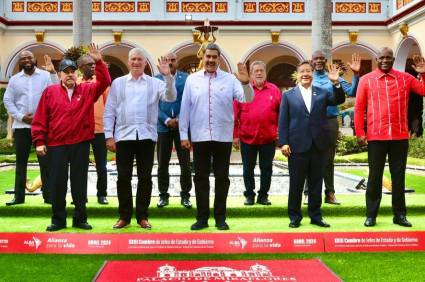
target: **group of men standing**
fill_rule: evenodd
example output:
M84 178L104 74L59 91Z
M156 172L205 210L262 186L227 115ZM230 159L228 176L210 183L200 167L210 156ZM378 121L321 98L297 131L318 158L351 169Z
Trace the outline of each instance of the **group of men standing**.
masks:
M245 190L245 205L271 205L268 195L271 183L273 159L277 145L288 158L290 181L288 203L289 227L296 228L302 224L301 206L303 189L308 194L308 214L313 225L328 227L321 214L322 181L325 177L325 202L338 205L333 184L333 165L338 131L337 106L345 101L345 96L356 96L356 133L360 142L370 141L368 147L370 174L366 196L367 212L366 227L375 225L381 196L382 176L386 154L388 154L393 183L394 223L404 226L412 226L407 220L404 195L404 177L407 154L407 103L410 90L425 96L425 63L423 58L415 57L415 70L422 75L422 81L392 69L394 59L391 49L383 48L377 59L378 69L361 79L358 91L360 57L354 54L349 65L354 74L351 85L341 78L339 68L331 64L326 72L326 60L322 51L313 52L312 62L302 62L297 67L297 86L282 95L276 86L266 80L266 64L260 60L250 64L250 73L241 62L235 75L224 72L218 67L221 51L218 45L211 43L206 48L203 57L203 69L190 75L177 70L177 57L171 53L157 60L160 75L153 77L144 74L146 59L141 49L135 48L128 53L129 74L111 81L107 68L97 47L91 43L89 54L81 57L76 63L67 59L60 61L58 78L50 59L46 57L46 72L36 68L33 54L27 51L21 53L20 60L21 72L11 78L4 100L7 109L14 119L14 137L17 150L15 197L8 205L24 203L26 169L31 143L35 144L43 181L43 196L46 203L52 203L52 221L46 231L55 231L66 227L66 195L69 170L72 196L75 207L72 226L91 230L86 213L89 146L93 146L98 177L98 203L107 204L106 148L116 153L118 208L119 218L112 228L120 229L129 225L133 215L132 177L135 157L138 180L135 205L135 217L140 228L151 229L148 214L152 190L152 174L155 146L157 147L159 200L156 207L162 208L169 204L169 163L174 144L180 164L181 205L191 209L190 192L192 185L189 149L193 149L195 191L197 214L192 230L208 228L210 189L209 177L211 168L215 179L214 216L216 229L229 230L226 220L226 205L229 188L229 168L232 145L241 149ZM261 174L258 196L255 192L254 170L258 154ZM83 76L78 83L76 71L79 67ZM368 131L363 127L366 112Z

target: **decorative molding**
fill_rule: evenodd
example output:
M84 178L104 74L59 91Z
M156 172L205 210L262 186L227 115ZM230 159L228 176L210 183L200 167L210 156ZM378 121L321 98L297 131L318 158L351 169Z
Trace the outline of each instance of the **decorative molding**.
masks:
M144 12L142 13L150 12L150 2L138 2L137 4L138 10L137 8L138 12Z
M131 12L135 12L136 8L135 6L135 2L104 2L104 12L111 12L109 13L119 12L126 13Z
M73 10L73 2L60 2L60 11L63 12L67 13L68 12L72 12Z
M355 2L338 2L336 3L335 4L335 9L336 13L366 13L366 3L364 2L357 3Z
M357 31L349 31L349 40L350 44L356 44L357 42L359 32Z
M273 45L274 43L274 45L279 43L280 31L272 31L271 34L271 41Z
M305 3L303 2L292 2L292 13L304 13L305 11Z
M35 34L35 36L37 44L41 44L44 43L44 35L45 35L44 31L36 31Z
M397 0L396 4L396 8L399 9L400 9L409 4L414 0Z
M114 44L117 45L121 44L122 40L122 31L113 31Z
M289 2L260 2L259 5L259 13L287 13L291 12L288 10L290 9Z
M178 13L179 11L179 2L168 2L167 0L166 5L166 11L169 13Z
M102 6L101 4L103 3L99 2L94 2L93 0L92 5L92 12L101 12L102 10Z
M195 13L212 13L213 11L213 7L212 2L182 2L182 12Z
M407 38L408 37L409 27L407 23L401 23L399 27L399 30L403 37L403 38Z
M38 13L47 13L58 12L58 2L27 2L27 12Z
M12 12L25 12L25 2L21 1L23 2L19 1L21 2L12 2Z
M193 42L195 43L199 43L200 42L201 32L197 30L193 30L195 31L192 31Z
M381 13L381 3L377 2L369 2L368 5L368 12L371 13Z
M244 13L256 13L257 11L257 3L255 2L245 2L243 3L244 5Z
M228 3L226 2L215 2L215 12L218 13L227 13L228 11Z

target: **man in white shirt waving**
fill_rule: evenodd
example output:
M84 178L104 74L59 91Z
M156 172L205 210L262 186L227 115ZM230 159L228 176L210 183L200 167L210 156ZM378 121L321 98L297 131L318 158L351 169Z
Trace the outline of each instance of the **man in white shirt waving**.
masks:
M112 228L120 229L129 225L133 213L132 190L131 183L134 155L136 157L138 181L136 199L136 219L141 228L148 229L152 227L148 220L148 208L150 203L152 188L152 178L151 174L154 160L154 150L158 135L157 134L158 106L160 100L172 102L176 99L176 91L173 78L170 73L170 67L165 57L161 57L158 68L165 81L144 74L146 59L141 49L135 48L128 53L130 74L115 79L111 87L104 114L104 128L107 148L111 151L116 151L116 159L118 176L117 185L120 218Z
M189 126L192 141L195 172L194 181L195 187L197 211L196 222L191 226L191 230L200 230L208 227L209 209L209 194L210 188L209 181L211 158L215 180L214 216L217 229L222 230L228 230L229 226L226 222L226 203L230 183L229 178L229 165L232 146L234 121L233 114L233 101L246 102L252 102L254 95L253 90L249 83L249 75L247 69L242 63L238 63L238 72L236 77L219 69L220 50L217 44L211 43L207 45L203 58L204 69L190 75L186 81L180 113L180 135L182 147L189 149L191 145L189 139Z

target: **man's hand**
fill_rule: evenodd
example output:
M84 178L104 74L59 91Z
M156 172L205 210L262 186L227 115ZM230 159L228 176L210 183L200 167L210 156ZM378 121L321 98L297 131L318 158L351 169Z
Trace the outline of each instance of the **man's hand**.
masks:
M330 64L328 67L329 71L328 72L328 77L330 81L334 84L338 84L339 72L339 68L334 64Z
M235 149L239 149L240 147L240 142L239 138L233 138L233 146Z
M170 70L169 61L167 58L168 57L161 56L159 60L158 58L158 63L157 67L160 73L164 76L168 76L170 74Z
M191 145L189 140L181 140L181 147L188 150L191 148Z
M366 145L368 144L366 136L359 136L361 137L357 137L357 143L360 145Z
M282 154L286 156L287 157L289 157L291 154L291 150L289 145L283 145L281 150Z
M361 56L359 54L355 53L353 53L352 56L352 62L350 63L348 63L348 65L352 71L355 75L359 75L359 73L361 65Z
M89 45L89 54L93 59L96 62L102 60L102 56L97 45L96 47L96 44L92 43L90 44Z
M46 54L47 55L44 55L45 66L44 67L45 70L52 74L55 74L56 72L56 71L53 64L50 56Z
M235 75L239 81L243 84L248 84L249 82L249 73L246 67L243 63L239 62L237 65L238 69L238 71Z
M172 119L170 119L167 123L167 127L171 129L178 129L178 123L176 119L174 118Z
M27 113L23 116L22 121L25 123L31 125L31 124L33 120L33 114L31 113Z
M39 145L41 146L36 146L36 152L37 156L38 156L42 157L46 155L47 151L47 149L45 145Z
M424 74L425 72L425 62L424 58L418 55L414 55L413 58L413 60L414 64L412 66L416 72L421 73L419 74Z
M116 145L114 139L115 138L109 138L107 139L106 140L106 146L108 150L112 152L116 152Z

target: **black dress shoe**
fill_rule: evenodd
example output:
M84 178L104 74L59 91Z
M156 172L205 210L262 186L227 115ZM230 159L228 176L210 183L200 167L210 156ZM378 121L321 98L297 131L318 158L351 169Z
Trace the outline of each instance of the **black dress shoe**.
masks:
M160 208L167 206L169 203L169 199L167 198L160 198L157 204L157 207Z
M364 226L369 227L375 226L376 224L376 218L371 217L367 217L365 223L364 221Z
M12 201L6 202L6 205L9 206L20 204L22 204L25 202L22 200L18 200L14 198L15 199L10 200Z
M219 222L221 223L216 223L215 227L219 230L228 230L230 229L228 224L225 222Z
M191 230L199 230L204 229L209 227L208 223L200 221L196 221L191 227Z
M99 196L98 199L98 203L102 205L107 205L108 203L108 201L106 197L104 196Z
M301 224L300 221L290 221L289 227L292 228L296 228L300 227Z
M322 219L318 220L311 220L311 224L316 225L320 227L330 227L330 224L327 223Z
M86 222L76 223L74 222L72 225L72 227L86 230L91 230L92 228L92 226Z
M66 225L60 225L54 224L50 224L46 229L46 231L51 232L57 231L62 229L66 228Z
M185 208L189 209L192 208L192 205L189 199L187 198L182 198L181 201L181 206L182 204Z
M267 197L259 197L258 196L257 201L256 203L262 205L271 205L271 203L268 199Z
M245 198L244 205L251 206L249 205L254 205L254 196L249 196Z
M412 224L407 220L406 216L397 216L393 218L393 223L396 224L397 224L404 227L412 227Z

